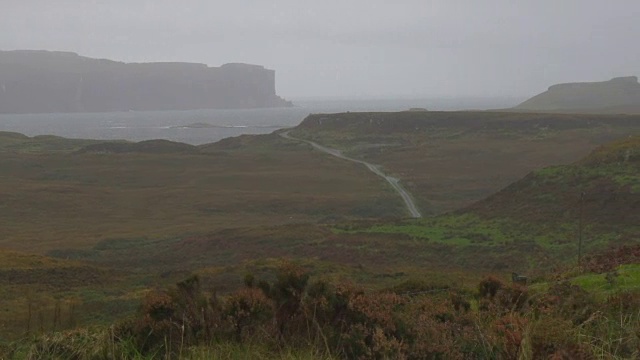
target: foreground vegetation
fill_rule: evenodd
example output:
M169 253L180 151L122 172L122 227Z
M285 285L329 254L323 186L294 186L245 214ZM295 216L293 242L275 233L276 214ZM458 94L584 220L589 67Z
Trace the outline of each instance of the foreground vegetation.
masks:
M549 274L531 284L514 283L492 276L483 279L474 287L430 283L428 279L403 283L398 286L373 292L349 283L333 283L311 276L303 267L285 261L278 267L274 281L261 280L248 273L244 279L244 287L224 296L204 290L197 275L190 277L167 290L148 291L135 316L108 327L75 330L38 336L10 344L5 350L6 358L98 359L169 358L192 359L217 358L293 358L432 359L451 358L540 359L636 358L640 353L640 266L620 264L640 261L640 247L626 249L625 254L634 253L634 257L616 258L614 252L589 259L588 269L592 271L618 263L609 273L587 272L576 277L572 271Z

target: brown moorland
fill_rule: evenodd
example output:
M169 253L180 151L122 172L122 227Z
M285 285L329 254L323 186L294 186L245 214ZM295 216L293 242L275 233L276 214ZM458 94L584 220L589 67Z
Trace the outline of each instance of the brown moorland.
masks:
M292 131L292 135L342 150L353 157L381 165L390 174L400 179L415 197L424 213L437 214L461 208L492 194L536 169L575 162L588 154L593 148L616 139L640 133L640 115L606 115L462 112L407 112L394 113L352 113L311 115Z
M419 220L402 220L406 215L399 197L382 181L362 166L319 153L306 144L282 138L278 134L237 137L198 147L161 141L138 143L113 143L0 133L0 246L69 260L82 268L107 270L110 285L86 283L49 290L45 308L55 312L57 299L79 299L87 314L119 314L129 312L147 288L180 280L193 272L200 274L204 284L226 292L241 286L243 274L248 270L267 277L283 257L297 260L316 276L331 279L350 279L370 288L386 287L420 278L437 283L470 284L488 272L527 270L534 274L566 262L574 253L574 215L540 235L539 222L527 223L526 212L513 218L474 210ZM385 171L399 178L425 209L435 214L469 205L534 170L550 165L573 163L604 142L640 133L639 117L617 116L415 112L411 113L313 115L291 133L347 152L351 156L382 165ZM5 310L15 315L13 324L22 329L32 288L22 285L14 290ZM635 167L615 167L622 169L612 181L623 181L628 191L634 192L633 174L638 174ZM562 175L553 181L565 182L564 166L540 171ZM603 247L612 239L605 230L594 242ZM7 278L1 285L7 289L18 284ZM610 172L599 172L594 165L594 175L607 177ZM631 229L625 221L616 224L621 229ZM86 323L109 320L86 318ZM634 232L625 230L628 241Z
M75 140L68 143L64 151L48 151L36 137L16 145L13 135L0 134L0 144L8 137L13 146L0 146L0 236L0 247L43 253L58 248L85 248L109 238L170 237L235 227L321 221L329 217L357 218L395 216L402 214L401 204L392 191L363 168L335 160L310 150L307 146L285 141L276 135L264 136L268 146L257 146L234 150L216 150L214 145L199 148L162 143L153 152L147 144L93 144L83 149Z

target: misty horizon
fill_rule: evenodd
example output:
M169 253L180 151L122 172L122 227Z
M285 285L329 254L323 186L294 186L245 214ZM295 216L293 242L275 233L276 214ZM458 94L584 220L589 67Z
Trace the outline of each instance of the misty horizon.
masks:
M558 83L603 81L620 76L638 75L637 66L640 61L640 49L632 45L640 28L637 18L640 13L640 4L629 1L606 3L595 1L567 1L560 4L550 1L521 4L495 0L481 4L469 1L405 1L399 4L376 1L329 2L306 4L285 0L266 3L252 1L224 4L194 0L177 3L168 1L55 2L6 0L0 15L0 50L21 50L25 49L75 52L82 56L126 62L181 62L200 63L215 67L228 63L244 63L260 65L276 71L277 94L287 99L306 98L338 99L359 98L399 98L506 97L522 99L535 95Z

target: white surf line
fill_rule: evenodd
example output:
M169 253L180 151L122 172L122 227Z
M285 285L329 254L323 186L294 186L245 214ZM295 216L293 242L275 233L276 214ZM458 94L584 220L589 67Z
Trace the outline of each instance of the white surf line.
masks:
M361 164L367 167L370 171L386 180L401 197L404 202L407 209L413 218L421 218L422 216L418 208L415 204L410 194L400 184L398 179L387 175L380 170L379 166L343 155L340 150L329 148L311 141L297 138L294 137L289 134L290 131L280 132L281 137L291 140L303 142L309 144L316 149L320 151L345 160Z

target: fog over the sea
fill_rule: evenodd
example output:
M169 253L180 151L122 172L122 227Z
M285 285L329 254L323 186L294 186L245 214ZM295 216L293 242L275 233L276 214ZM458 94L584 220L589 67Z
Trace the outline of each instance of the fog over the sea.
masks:
M205 63L214 66L235 61L258 64L277 70L277 92L287 98L314 97L389 97L494 96L525 97L544 91L549 85L561 82L606 80L615 76L640 75L640 20L640 0L482 0L398 0L325 0L321 1L267 0L0 0L0 50L39 49L73 51L82 55L130 62L179 61Z

